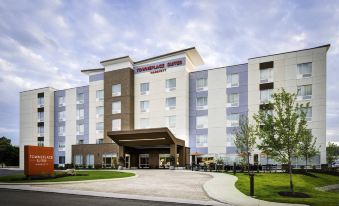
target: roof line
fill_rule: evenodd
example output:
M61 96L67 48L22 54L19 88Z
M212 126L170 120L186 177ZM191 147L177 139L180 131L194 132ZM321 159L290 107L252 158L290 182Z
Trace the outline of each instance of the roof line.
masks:
M129 58L129 56L121 56L123 57L119 57L105 60L101 61L100 64L106 63L106 62L118 60L126 58Z
M240 64L236 64L228 66L215 67L213 68L206 69L195 71L189 73L192 73L199 72L212 70L216 69L220 69L230 67L244 65L249 63L242 63Z
M185 49L179 50L172 52L164 54L149 58L141 60L135 62L133 63L138 64L140 63L149 61L155 59L161 58L167 56L173 55L179 53L185 52L193 49L197 49L194 47L189 47L191 48L187 48Z
M50 89L58 90L53 87L49 86L46 86L44 87L33 89L31 89L18 92L20 93L27 92L41 89L52 88Z
M103 68L94 68L92 69L85 69L81 70L81 72L85 72L96 71L100 71L105 69Z
M278 53L267 55L255 57L250 58L248 59L253 59L265 57L277 55L290 53L295 52L304 51L314 49L325 47L330 47L330 44L326 44L324 45L323 45L315 47L304 49L297 50L286 52Z

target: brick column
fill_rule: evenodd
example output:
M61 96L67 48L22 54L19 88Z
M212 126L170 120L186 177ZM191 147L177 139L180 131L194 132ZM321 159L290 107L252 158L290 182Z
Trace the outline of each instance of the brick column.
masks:
M179 167L184 167L185 165L186 160L185 149L183 146L180 146L178 150L179 154Z
M170 155L175 157L176 160L177 155L177 145L175 144L171 144L170 147ZM178 161L174 161L176 162Z

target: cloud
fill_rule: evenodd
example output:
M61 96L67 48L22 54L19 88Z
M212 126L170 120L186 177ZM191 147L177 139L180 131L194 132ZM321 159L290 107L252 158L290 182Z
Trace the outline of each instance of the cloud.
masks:
M20 3L8 0L0 1L0 70L2 74L0 82L0 95L7 98L0 98L0 127L14 129L10 131L0 130L0 134L5 133L18 139L18 111L18 91L49 85L59 89L87 84L87 77L80 73L81 69L100 66L99 61L118 56L128 55L137 60L196 45L206 64L202 69L247 62L247 58L316 46L328 43L332 45L328 53L327 86L327 130L328 137L339 140L339 108L335 102L339 102L337 72L339 45L339 1L266 1L262 0L241 2L233 0L212 2L191 0L179 1L116 1L90 0L79 3L75 1L20 1Z

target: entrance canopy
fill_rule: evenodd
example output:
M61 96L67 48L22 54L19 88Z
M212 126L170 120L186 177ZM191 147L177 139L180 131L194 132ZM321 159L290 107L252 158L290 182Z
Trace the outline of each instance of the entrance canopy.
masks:
M141 129L122 131L112 131L107 133L107 134L114 142L120 146L134 147L147 146L167 145L167 146L171 145L175 145L184 147L185 145L185 141L180 139L177 139L168 128L164 127L165 128L159 128Z

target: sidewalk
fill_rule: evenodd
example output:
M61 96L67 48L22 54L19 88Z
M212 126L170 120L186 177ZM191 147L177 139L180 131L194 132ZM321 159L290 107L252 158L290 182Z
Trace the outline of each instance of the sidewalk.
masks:
M256 199L248 196L240 192L235 186L235 182L237 181L237 177L228 174L222 173L217 173L209 172L210 175L214 177L214 178L205 183L203 187L206 192L210 198L220 202L237 206L288 206L286 205L293 206L306 206L302 204L277 203L260 200Z

